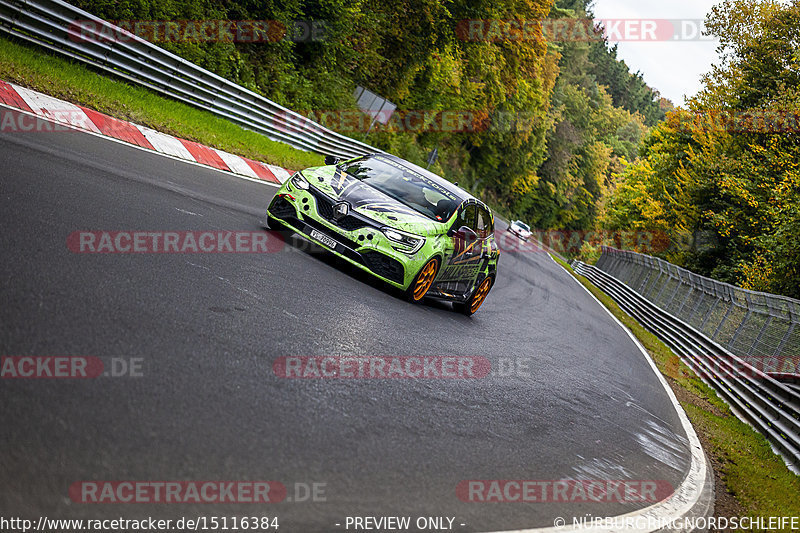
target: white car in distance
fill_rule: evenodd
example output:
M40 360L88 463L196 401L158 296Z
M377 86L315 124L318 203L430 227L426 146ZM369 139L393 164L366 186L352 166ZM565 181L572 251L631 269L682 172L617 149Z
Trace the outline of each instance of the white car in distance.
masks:
M529 226L526 224L519 220L515 220L508 226L508 231L514 234L523 240L527 242L532 234Z

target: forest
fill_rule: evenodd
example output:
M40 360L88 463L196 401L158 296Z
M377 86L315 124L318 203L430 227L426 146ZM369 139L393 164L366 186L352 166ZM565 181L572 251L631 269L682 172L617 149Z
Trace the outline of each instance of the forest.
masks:
M675 107L627 66L594 25L590 0L399 0L391 3L374 0L116 0L75 0L78 7L112 21L270 21L269 28L316 28L312 39L271 33L269 39L165 39L157 44L220 75L344 133L424 166L429 152L436 147L439 157L431 169L477 194L504 215L521 219L538 229L594 231L601 235L634 230L664 235L669 243L658 254L691 270L752 289L800 297L800 186L797 119L800 78L800 4L765 0L723 0L707 15L706 30L719 40L720 60L703 79L703 89L683 107ZM360 85L396 104L398 110L386 126L360 117L353 90ZM582 38L553 38L543 21L590 21ZM582 258L596 257L601 239L583 243Z
M696 272L748 288L800 298L800 130L798 125L800 94L800 4L787 5L779 2L728 0L716 6L707 18L707 29L720 40L721 61L703 79L704 88L688 102L687 108L676 109L646 135L641 143L639 158L625 168L597 222L608 229L645 228L666 232L672 244L665 254L667 258Z

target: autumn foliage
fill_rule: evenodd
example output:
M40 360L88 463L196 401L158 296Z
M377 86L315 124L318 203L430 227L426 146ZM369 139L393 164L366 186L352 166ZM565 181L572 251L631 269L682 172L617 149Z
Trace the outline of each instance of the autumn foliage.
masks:
M601 222L610 228L642 228L663 230L669 234L673 243L666 257L697 272L753 289L800 297L800 129L796 126L800 110L800 4L787 5L774 1L726 0L714 8L707 19L707 28L720 39L721 64L705 77L703 90L689 101L688 108L670 112L666 120L653 129L643 143L640 160L625 169L623 177L607 204Z

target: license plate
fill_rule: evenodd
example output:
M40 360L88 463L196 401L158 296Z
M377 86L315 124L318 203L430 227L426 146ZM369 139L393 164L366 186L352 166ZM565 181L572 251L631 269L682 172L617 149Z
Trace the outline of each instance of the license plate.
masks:
M337 243L335 240L319 231L315 230L311 230L310 236L315 239L332 249L335 249Z

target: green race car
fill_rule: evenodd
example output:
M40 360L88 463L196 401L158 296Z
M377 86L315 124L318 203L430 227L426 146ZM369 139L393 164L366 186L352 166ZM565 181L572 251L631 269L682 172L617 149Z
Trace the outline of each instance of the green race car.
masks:
M418 302L427 297L451 301L455 309L468 315L475 313L484 301L495 280L499 251L494 235L494 218L489 208L467 192L437 175L392 155L376 154L341 162L328 155L325 166L309 168L296 173L283 184L267 208L267 225L272 229L290 229L395 287L402 289L410 301Z

